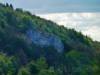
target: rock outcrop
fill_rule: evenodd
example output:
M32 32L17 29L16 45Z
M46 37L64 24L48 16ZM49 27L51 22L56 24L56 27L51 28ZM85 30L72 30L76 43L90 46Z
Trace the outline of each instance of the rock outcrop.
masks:
M37 45L44 46L44 47L47 46L51 46L55 48L58 52L62 52L64 48L63 44L59 37L55 36L56 35L51 35L47 33L42 32L38 30L31 29L27 31L27 36L33 43Z

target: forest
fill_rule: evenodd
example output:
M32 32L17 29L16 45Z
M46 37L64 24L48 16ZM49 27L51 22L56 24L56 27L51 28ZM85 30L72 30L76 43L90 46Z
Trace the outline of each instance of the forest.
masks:
M84 35L80 32L75 31L77 30L67 28L63 26L58 25L52 21L41 18L38 16L34 15L29 12L19 8L14 9L12 5L6 4L0 4L0 75L100 75L100 42L97 41L93 41L90 37Z

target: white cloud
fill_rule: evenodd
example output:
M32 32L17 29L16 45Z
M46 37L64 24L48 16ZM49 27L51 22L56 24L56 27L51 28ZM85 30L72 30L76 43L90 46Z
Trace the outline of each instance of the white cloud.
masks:
M95 40L96 40L100 41L100 27L96 26L91 26L93 27L88 28L82 32L84 33L82 34L86 34L91 37Z
M91 37L91 39L92 37L94 41L95 40L100 41L100 13L54 13L50 14L39 14L37 15L43 18L47 18L45 19L51 20L59 24L60 25L64 25L65 27L72 28L77 29L75 30L80 31L85 35L87 35Z

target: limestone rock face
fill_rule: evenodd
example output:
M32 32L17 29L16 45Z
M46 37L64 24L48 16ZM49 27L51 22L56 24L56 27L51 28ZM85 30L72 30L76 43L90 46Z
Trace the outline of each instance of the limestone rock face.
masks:
M58 37L54 35L49 35L51 34L41 32L41 31L31 29L27 31L27 35L30 40L35 44L37 45L44 46L44 47L47 46L51 46L55 48L58 52L62 52L64 48L63 44L59 37Z

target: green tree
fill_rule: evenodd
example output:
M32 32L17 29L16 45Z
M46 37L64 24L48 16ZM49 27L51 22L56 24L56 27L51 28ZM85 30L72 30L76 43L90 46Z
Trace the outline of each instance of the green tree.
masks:
M13 64L13 63L9 57L1 53L0 54L0 75L4 74L7 75L14 75L16 71L16 68Z
M27 68L24 68L24 67L20 69L18 73L18 75L31 75Z
M41 69L38 75L58 75L53 68L48 68L50 69Z
M39 57L41 58L37 59L36 63L36 67L40 70L43 69L47 69L48 67L47 62L46 64L46 59L43 57Z

